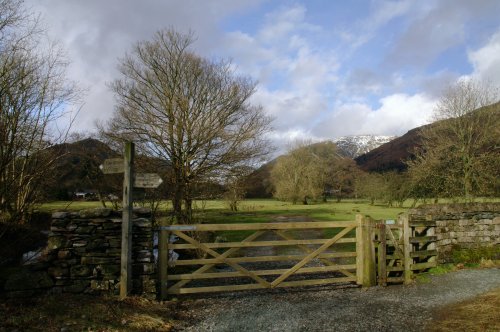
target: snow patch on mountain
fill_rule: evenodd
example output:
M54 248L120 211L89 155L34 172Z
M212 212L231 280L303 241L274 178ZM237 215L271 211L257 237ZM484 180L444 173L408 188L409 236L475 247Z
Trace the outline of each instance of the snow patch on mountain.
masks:
M374 149L392 140L398 136L369 135L354 135L352 136L344 136L333 140L339 149L342 155L349 157L353 159Z

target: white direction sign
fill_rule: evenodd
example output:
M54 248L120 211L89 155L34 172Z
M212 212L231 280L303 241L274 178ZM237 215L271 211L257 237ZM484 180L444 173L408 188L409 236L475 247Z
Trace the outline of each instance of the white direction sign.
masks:
M124 159L122 158L112 158L104 160L103 164L98 167L103 171L104 174L108 174L123 173L124 171Z
M163 181L157 173L136 173L135 176L134 183L134 187L139 188L157 188Z

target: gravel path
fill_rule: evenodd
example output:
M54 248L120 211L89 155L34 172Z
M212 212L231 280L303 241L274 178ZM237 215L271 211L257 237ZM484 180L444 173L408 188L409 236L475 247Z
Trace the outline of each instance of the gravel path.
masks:
M421 331L430 320L432 311L442 306L469 299L493 289L500 287L500 269L483 269L481 270L462 270L444 275L431 277L430 282L404 286L375 287L368 289L355 288L349 285L294 289L294 288L255 292L226 293L221 295L195 299L184 299L178 303L177 317L179 321L178 330L193 331L407 331Z

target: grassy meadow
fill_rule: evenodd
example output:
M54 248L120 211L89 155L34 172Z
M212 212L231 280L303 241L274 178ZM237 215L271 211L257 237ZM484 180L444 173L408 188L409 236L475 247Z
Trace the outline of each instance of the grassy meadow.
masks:
M351 221L355 219L356 214L368 215L376 219L396 219L398 215L408 209L408 207L398 208L388 207L384 205L370 205L368 201L348 200L337 202L333 201L312 203L307 205L297 204L270 199L254 199L241 201L238 212L230 211L226 202L222 200L195 201L193 205L195 213L195 223L260 223L280 221L285 221L288 217L292 220L337 221ZM66 210L73 211L91 208L102 207L101 202L74 201L76 202L55 202L44 204L40 209L49 212ZM218 231L217 235L229 241L241 241L254 231ZM167 201L163 201L160 206L157 221L170 224L171 220L166 212L171 211L171 204ZM334 235L341 230L337 228L333 229L325 229L323 235L329 237Z
M383 204L370 205L368 201L356 200L345 200L339 203L333 201L313 203L308 205L296 204L270 199L251 199L240 202L238 212L230 211L224 200L195 201L193 205L195 212L196 223L230 223L253 222L271 222L280 217L294 217L299 216L318 221L336 221L353 220L356 214L368 215L376 219L395 219L399 213L404 212L409 208L409 204L401 208L387 206ZM100 202L92 201L56 201L41 205L39 209L46 212L63 211L78 211L84 209L103 207ZM162 215L171 210L171 204L167 201L162 201L159 210ZM107 206L112 207L108 202Z

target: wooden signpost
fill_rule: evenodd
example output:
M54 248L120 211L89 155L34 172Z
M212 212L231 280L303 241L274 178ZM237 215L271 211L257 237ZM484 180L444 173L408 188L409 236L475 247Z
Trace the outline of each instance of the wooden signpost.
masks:
M134 187L139 188L157 188L163 181L158 174L154 173L138 173L135 175L134 182Z
M131 221L133 205L133 188L156 188L163 182L159 175L155 173L139 173L135 174L133 169L135 152L135 144L131 142L126 142L124 149L124 158L116 158L106 159L100 167L104 174L109 174L124 173L123 190L122 221L121 265L120 274L120 298L123 299L128 296L132 288L132 221Z
M132 288L132 224L131 220L133 204L132 192L133 176L133 166L135 150L135 145L131 142L125 143L123 164L124 168L123 194L122 213L122 232L121 255L120 293L120 298L122 299L128 296Z
M125 166L124 159L122 158L112 158L104 160L103 164L98 167L102 170L103 174L109 174L124 173Z

